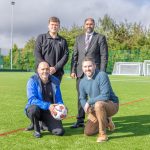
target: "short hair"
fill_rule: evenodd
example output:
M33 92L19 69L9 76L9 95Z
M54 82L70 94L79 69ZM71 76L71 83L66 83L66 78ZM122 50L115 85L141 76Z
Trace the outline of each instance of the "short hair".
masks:
M82 62L82 65L85 61L89 61L92 62L93 65L95 65L95 60L91 57L85 57Z
M95 20L93 18L89 17L90 18L86 18L84 22L84 24L88 21L90 20L91 21L95 24Z
M41 63L46 63L49 67L49 65L46 61L42 61L38 63L37 68L38 69Z
M60 24L60 22L59 18L52 16L54 17L51 17L48 19L48 23L52 22L56 22Z

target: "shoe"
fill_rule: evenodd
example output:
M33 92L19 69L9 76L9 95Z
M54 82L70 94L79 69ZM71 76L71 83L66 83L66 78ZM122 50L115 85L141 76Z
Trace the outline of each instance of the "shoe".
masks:
M99 143L102 142L106 142L108 139L107 135L104 133L103 134L99 134L98 138L97 139L98 144Z
M114 131L115 129L115 125L112 120L113 119L108 119L109 121L107 127L109 131Z
M29 131L34 130L34 128L33 124L30 124L26 129L25 127L25 131Z
M78 122L74 123L71 127L71 128L75 128L84 127L84 122Z
M35 131L33 135L35 136L33 137L40 138L41 137L41 133L37 131Z

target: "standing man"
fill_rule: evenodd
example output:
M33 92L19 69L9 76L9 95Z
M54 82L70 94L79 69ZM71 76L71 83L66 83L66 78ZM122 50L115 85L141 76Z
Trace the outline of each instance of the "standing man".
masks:
M48 27L49 31L45 34L43 34L39 35L36 41L35 48L35 52L34 50L36 62L36 67L41 61L45 61L49 64L50 68L50 74L55 76L56 77L61 81L62 77L64 73L63 66L67 63L69 54L68 47L66 40L58 34L58 32L60 28L60 20L56 17L50 17L48 23Z
M48 127L48 131L52 132L52 134L57 135L63 135L64 133L64 129L62 125L62 122L53 118L51 114L54 109L54 105L57 104L63 104L63 102L60 89L60 83L58 79L52 75L49 74L49 64L46 62L40 62L37 69L37 73L30 78L27 84L27 94L28 102L25 108L25 111L27 116L31 121L33 125L34 129L34 135L36 138L40 138L41 136L40 124L39 123L40 121L44 122L47 127Z
M84 134L88 136L93 135L97 133L99 133L97 140L97 142L103 142L108 140L108 138L106 132L106 128L107 128L112 131L116 128L115 127L111 119L112 116L118 112L119 106L119 102L118 98L114 93L111 86L109 79L106 73L102 71L97 70L95 62L90 58L86 58L83 60L82 67L83 71L85 75L84 78L81 79L79 87L80 92L80 96L79 98L82 106L84 110L88 115L88 120L85 126L84 133Z
M108 60L108 48L105 36L97 33L94 31L95 23L94 19L92 18L87 18L84 23L84 25L85 33L81 35L78 36L75 43L74 50L72 58L71 72L71 76L72 78L76 78L76 85L78 96L78 109L77 122L72 125L71 128L75 128L82 127L84 126L84 122L85 114L83 109L81 106L79 99L79 84L81 79L83 78L84 74L82 70L82 61L86 56L90 57L94 59L96 64L96 68L102 71L106 71L107 64Z

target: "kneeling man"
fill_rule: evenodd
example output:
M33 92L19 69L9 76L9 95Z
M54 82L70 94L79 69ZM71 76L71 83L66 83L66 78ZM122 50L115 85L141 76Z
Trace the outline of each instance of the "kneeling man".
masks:
M37 138L41 137L40 128L39 122L42 121L47 127L50 132L55 135L63 135L64 133L64 129L62 125L62 122L58 120L56 120L52 117L51 112L52 112L54 108L54 104L63 104L63 102L60 89L60 84L58 79L52 75L50 75L50 73L49 66L47 62L40 62L37 69L37 73L30 78L27 84L27 92L28 102L25 108L25 111L27 116L31 121L34 126L34 136Z
M106 132L106 128L107 128L112 131L115 127L111 119L112 116L118 112L119 106L119 102L118 98L114 93L111 86L109 79L106 73L100 71L96 69L96 65L94 61L90 58L85 58L82 63L82 68L85 75L83 79L81 79L79 87L80 91L80 101L82 106L84 110L88 115L88 120L85 126L84 133L86 135L93 135L99 133L97 140L97 142L103 142L108 140L108 138Z

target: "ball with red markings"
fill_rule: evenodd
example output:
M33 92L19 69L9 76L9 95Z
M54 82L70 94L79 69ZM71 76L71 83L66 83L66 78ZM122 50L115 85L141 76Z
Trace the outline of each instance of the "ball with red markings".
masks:
M54 106L54 109L52 113L51 113L54 119L55 118L57 120L64 120L62 119L66 118L68 111L68 109L62 104L58 104Z

